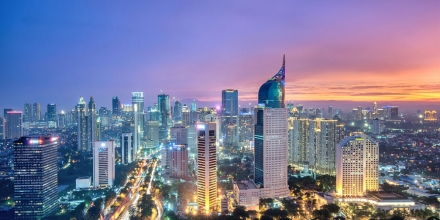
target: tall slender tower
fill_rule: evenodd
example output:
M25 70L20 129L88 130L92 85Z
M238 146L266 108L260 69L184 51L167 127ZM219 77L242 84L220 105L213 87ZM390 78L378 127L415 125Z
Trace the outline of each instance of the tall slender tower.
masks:
M91 149L88 144L87 135L87 130L86 109L86 104L82 96L80 99L77 105L76 105L77 125L78 129L77 134L77 151L90 151Z
M39 121L41 118L41 114L40 103L35 103L34 102L32 111L33 115L33 121Z
M175 122L178 122L182 120L182 105L179 101L175 101L174 107L173 118Z
M158 110L160 115L159 118L159 136L160 140L164 140L168 138L169 134L169 128L170 128L172 124L171 115L171 111L170 104L169 95L165 94L162 94L158 95Z
M198 123L197 128L198 132L197 145L198 150L197 154L197 192L198 210L203 213L209 213L216 210L217 206L217 172L216 149L216 136L215 132L216 128L216 124L211 122L207 122L203 123Z
M3 139L16 139L20 138L23 134L22 125L22 112L20 111L14 111L10 110L12 111L7 111L4 118L4 124Z
M231 145L238 145L238 107L239 109L238 102L238 91L233 89L222 90L222 135L224 135L224 144Z
M23 122L32 122L32 104L30 103L25 103L24 106Z
M137 153L140 148L142 145L144 133L144 122L143 118L144 112L144 101L143 92L132 92L132 101L133 109L134 121L133 142L133 159L137 159Z
M258 95L258 102L257 119L255 127L255 146L254 150L255 154L255 183L260 186L260 194L262 198L286 197L290 195L287 183L288 147L288 111L285 107L285 57L283 57L283 65L277 74L276 74L260 87Z
M90 99L88 103L88 107L87 112L88 110L87 123L87 133L89 148L92 149L94 140L95 141L97 141L97 127L96 123L97 119L96 110L96 105L92 96Z

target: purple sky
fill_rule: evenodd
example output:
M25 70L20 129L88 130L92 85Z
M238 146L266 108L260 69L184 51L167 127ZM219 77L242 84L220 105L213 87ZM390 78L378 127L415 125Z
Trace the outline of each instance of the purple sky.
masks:
M98 1L0 1L0 108L22 109L25 102L41 102L43 112L47 103L56 103L59 110L72 109L82 95L87 100L93 95L98 106L110 107L112 96L119 96L123 103L130 103L131 91L144 91L146 107L155 101L160 90L179 99L195 98L210 103L220 103L222 89L233 88L239 90L240 100L255 103L259 86L278 71L282 63L282 55L286 52L287 99L314 107L332 105L337 108L348 109L356 105L378 101L379 105L392 104L414 109L440 108L440 0L424 1L259 1L135 1Z

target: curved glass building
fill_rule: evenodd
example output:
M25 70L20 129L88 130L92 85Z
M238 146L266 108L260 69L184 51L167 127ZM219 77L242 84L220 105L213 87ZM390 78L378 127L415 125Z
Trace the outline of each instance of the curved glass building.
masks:
M264 104L265 108L284 108L285 106L284 102L285 96L285 56L283 56L283 64L280 70L279 70L277 74L272 77L265 83L260 87L258 94L258 104Z

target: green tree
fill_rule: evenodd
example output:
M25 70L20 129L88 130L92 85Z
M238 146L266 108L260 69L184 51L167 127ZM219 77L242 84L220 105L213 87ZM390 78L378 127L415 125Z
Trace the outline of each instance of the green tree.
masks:
M321 220L326 220L330 219L331 215L330 211L329 211L326 209L318 209L320 210L315 210L312 212L312 216L313 214L314 219Z
M96 220L100 218L100 214L101 212L100 208L96 206L91 206L93 207L89 208L85 216L85 220Z
M327 209L330 213L335 214L339 213L340 209L341 208L337 205L333 203L325 205L324 206L323 204L322 209Z
M139 202L138 207L138 208L140 211L140 216L143 217L148 217L152 215L153 214L152 210L154 206L154 203L151 197L151 195L144 195Z
M245 207L243 206L237 206L232 213L232 217L233 216L239 219L245 219L249 217L249 213L247 212Z
M274 219L270 216L264 215L259 219L262 220L272 220Z

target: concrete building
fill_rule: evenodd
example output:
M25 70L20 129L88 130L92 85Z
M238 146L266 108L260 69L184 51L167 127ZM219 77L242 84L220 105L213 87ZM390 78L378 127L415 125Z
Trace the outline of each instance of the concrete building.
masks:
M3 123L3 139L17 139L23 136L22 119L22 112L20 111L15 111L11 110L6 112Z
M95 188L100 187L112 187L115 177L115 164L114 141L95 141L93 149L93 185Z
M364 196L367 191L378 191L379 187L378 175L379 171L378 163L379 157L379 148L377 143L368 136L364 134L356 134L346 138L337 145L336 154L336 192L338 196L351 197Z
M231 89L222 90L222 124L221 122L222 128L221 132L224 136L223 139L223 143L227 145L231 145L236 146L238 143L238 117L239 113L238 98L238 90Z
M121 136L120 140L121 152L121 160L122 164L126 165L132 162L133 160L133 138L132 133L122 133Z
M89 189L91 185L91 177L89 176L83 176L85 177L80 177L76 179L76 190L83 189Z
M88 137L87 128L86 108L86 104L82 96L80 99L77 105L76 105L77 125L78 130L77 131L77 151L89 151L92 149L90 148L89 147L87 137Z
M254 182L245 180L247 181L240 181L234 182L234 186L233 190L236 201L240 206L245 206L247 210L259 210L260 191L257 187Z
M197 126L198 135L197 136L197 182L197 196L198 208L199 212L204 213L209 213L213 211L217 211L217 171L216 148L216 136L215 132L216 128L216 124L211 122L207 122L203 123L198 123Z
M56 137L48 136L41 136L39 137L22 137L14 142L14 190L15 208L14 219L41 219L54 213L58 208L58 186L57 181L58 177L57 158L57 149L58 141Z
M176 178L187 179L188 177L188 156L187 145L173 145L171 150L170 153L170 160L171 158L170 164L171 168L170 169L170 175L172 178Z
M141 147L144 139L144 101L143 92L132 92L132 99L133 113L134 119L133 138L133 159L137 159L137 154Z

